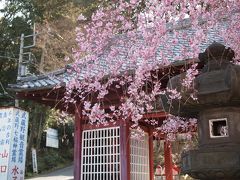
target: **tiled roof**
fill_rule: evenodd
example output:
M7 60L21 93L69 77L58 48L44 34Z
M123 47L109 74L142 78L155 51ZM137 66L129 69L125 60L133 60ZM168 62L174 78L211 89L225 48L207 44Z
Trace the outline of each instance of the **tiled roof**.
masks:
M66 70L70 67L66 65L66 68L44 75L27 77L23 78L15 84L10 84L9 89L20 92L24 91L28 91L48 89L58 85L63 86L75 75L70 73ZM184 48L188 51L191 51L189 41L188 41L180 37L184 34L190 37L193 37L195 31L189 27L178 28L179 35L178 37L178 43L172 46L171 52L170 54L168 49L164 46L160 46L159 49L164 55L168 59L173 59L177 56L180 56L183 48ZM223 38L220 35L220 31L226 26L225 22L221 27L219 26L213 29L207 29L206 32L208 39L200 45L201 52L203 52L209 45L215 41L224 44ZM128 49L120 46L121 50L121 54L118 55L124 62L120 68L121 71L132 70L136 69L137 64L132 64L128 61L126 56ZM108 61L102 55L97 62L92 70L92 74L93 76L99 72L99 71L103 71L111 73L107 63ZM170 42L174 39L173 34L170 30L167 35L168 42ZM82 69L82 77L87 70ZM188 57L188 59L196 59L198 57ZM187 59L183 57L182 61ZM158 58L160 63L161 59ZM81 75L80 78L81 80Z

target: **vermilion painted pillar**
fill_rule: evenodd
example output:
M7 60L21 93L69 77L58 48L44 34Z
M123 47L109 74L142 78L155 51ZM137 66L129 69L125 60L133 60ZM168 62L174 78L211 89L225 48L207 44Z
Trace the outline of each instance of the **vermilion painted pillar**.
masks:
M124 121L125 122L121 122L120 129L120 158L121 169L120 167L121 173L120 171L121 180L130 180L130 134L129 125L128 123Z
M153 154L154 156L153 141L153 130L151 129L149 129L149 160L150 176L150 180L154 180L154 159Z
M75 111L75 123L74 140L74 180L80 180L81 178L81 158L82 140L82 120L81 122L82 116L81 110L80 108L76 108Z
M173 170L172 159L172 154L171 143L167 141L165 141L164 144L164 150L165 166L165 170L166 180L173 180L173 173L172 168Z

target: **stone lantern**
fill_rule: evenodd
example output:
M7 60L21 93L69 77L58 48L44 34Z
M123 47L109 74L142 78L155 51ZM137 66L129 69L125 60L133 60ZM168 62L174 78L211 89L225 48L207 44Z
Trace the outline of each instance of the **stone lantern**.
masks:
M204 65L204 66L200 73L196 78L194 82L194 87L197 93L198 101L189 100L190 92L184 90L181 84L181 80L185 77L185 72L170 79L168 86L170 88L175 88L182 92L182 97L181 101L173 101L171 107L167 102L166 98L162 97L165 110L173 114L185 117L199 117L198 125L199 145L198 149L188 151L182 155L182 173L187 174L197 179L204 179L215 180L224 179L231 180L240 179L240 66L231 63L235 53L229 48L228 49L223 45L215 42L207 48L204 53L199 53L199 59Z

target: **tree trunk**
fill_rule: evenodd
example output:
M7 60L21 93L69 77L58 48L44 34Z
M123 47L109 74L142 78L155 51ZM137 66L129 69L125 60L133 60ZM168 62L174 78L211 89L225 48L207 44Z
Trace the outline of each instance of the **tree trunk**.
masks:
M38 132L36 142L36 150L39 150L41 142L42 132L43 134L43 128L46 121L45 118L46 120L45 114L41 113L40 114L40 119L38 128Z
M27 146L26 159L26 171L29 166L29 164L31 164L32 163L31 152L32 147L34 147L34 141L37 124L37 118L35 117L39 117L36 115L39 114L35 111L37 111L35 108L33 115L29 117L31 118L29 122L29 126L30 124L29 128L30 132L29 134Z

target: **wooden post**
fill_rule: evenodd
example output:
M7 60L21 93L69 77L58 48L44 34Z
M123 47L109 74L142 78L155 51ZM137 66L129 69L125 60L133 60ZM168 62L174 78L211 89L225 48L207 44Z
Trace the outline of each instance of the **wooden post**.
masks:
M165 170L166 180L173 180L173 173L172 168L173 170L172 159L172 154L171 143L167 141L165 141L164 144L164 150L165 166Z
M149 160L150 180L154 180L154 156L153 141L153 130L151 129L149 129Z
M75 123L74 140L74 180L81 180L81 158L82 140L82 117L81 108L76 108L75 111Z
M120 128L120 153L121 173L120 171L121 180L130 180L130 135L129 124L125 121L121 123Z

